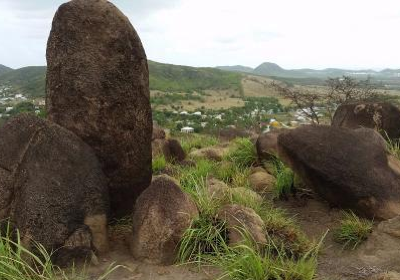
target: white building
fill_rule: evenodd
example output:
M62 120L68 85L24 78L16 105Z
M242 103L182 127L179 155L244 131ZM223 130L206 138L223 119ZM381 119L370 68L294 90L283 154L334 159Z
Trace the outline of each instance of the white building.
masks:
M181 113L180 111L180 115L188 115L190 114L186 111L182 111Z
M193 133L194 132L194 128L190 127L183 127L181 130L182 133Z
M13 110L15 108L11 107L6 107L5 113L6 112L7 113Z
M200 116L203 114L199 111L197 111L192 114L196 116Z

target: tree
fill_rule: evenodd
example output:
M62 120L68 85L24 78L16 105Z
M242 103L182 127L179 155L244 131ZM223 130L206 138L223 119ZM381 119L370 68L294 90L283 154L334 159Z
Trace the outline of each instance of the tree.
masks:
M340 78L329 78L326 82L328 88L327 101L327 105L328 112L331 118L333 117L333 113L339 105L351 102L358 101L373 101L378 99L379 93L376 85L372 83L370 77L365 80L359 80L352 78L348 76L344 76Z
M319 116L317 111L317 107L325 103L326 99L326 95L313 91L307 90L300 88L290 87L280 84L275 83L275 80L271 85L278 93L285 98L290 100L292 104L302 111L313 123L317 124L321 123L320 122Z

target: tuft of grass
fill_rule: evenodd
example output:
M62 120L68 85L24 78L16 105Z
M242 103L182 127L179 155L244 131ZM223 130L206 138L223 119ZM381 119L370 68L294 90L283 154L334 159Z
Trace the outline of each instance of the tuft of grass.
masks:
M275 194L276 197L279 198L286 196L292 192L293 191L294 175L293 171L285 165L282 161L277 158L276 158L272 160L273 166L273 175L276 177Z
M236 167L233 163L224 161L219 166L218 164L218 168L214 170L214 174L216 178L220 180L226 182L224 183L230 184L232 181L235 175L238 171L238 167Z
M166 167L167 163L165 158L164 155L157 155L152 161L152 168L153 174L157 174L164 170Z
M218 257L213 259L212 263L223 271L222 276L218 279L223 279L227 278L235 280L311 280L315 278L317 264L316 257L317 247L311 251L301 259L296 261L288 257L283 253L277 252L277 248L272 244L266 245L261 251L248 240L243 244L238 245L232 248L226 248Z
M198 159L195 166L189 166L179 167L177 174L177 178L184 189L192 190L196 190L196 186L199 184L203 184L207 177L213 173L216 167L216 163L212 161L205 159Z
M396 141L389 138L387 134L386 135L386 148L388 152L396 158L400 160L400 141Z
M184 151L188 154L194 149L199 149L208 147L216 145L220 142L219 141L216 137L212 136L204 135L192 134L194 135L187 135L182 137L181 140L181 145Z
M52 280L56 279L63 280L85 280L89 278L86 274L84 269L81 271L77 271L74 266L69 272L64 271L60 268L52 263L52 253L49 253L41 244L33 243L32 250L29 250L22 245L20 234L16 230L12 235L9 224L8 222L0 236L0 279L5 280ZM123 266L116 266L112 265L107 268L105 273L97 278L97 280L105 280L112 272ZM6 223L4 220L2 223Z
M257 162L257 154L255 146L251 141L249 138L239 138L234 141L234 144L232 150L228 153L227 158L227 160L233 162L233 164L237 166L242 168L245 167L249 167L253 165Z
M372 231L373 222L366 219L360 218L351 211L343 211L343 218L340 222L340 227L334 231L334 236L335 240L343 245L344 248L349 247L354 249L365 240L367 239L369 235Z

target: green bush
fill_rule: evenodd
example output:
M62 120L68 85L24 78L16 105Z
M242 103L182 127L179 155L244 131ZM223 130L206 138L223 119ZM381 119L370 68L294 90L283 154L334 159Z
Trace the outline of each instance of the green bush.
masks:
M164 155L157 155L152 161L152 166L153 174L157 174L164 170L166 167L167 163L165 158Z

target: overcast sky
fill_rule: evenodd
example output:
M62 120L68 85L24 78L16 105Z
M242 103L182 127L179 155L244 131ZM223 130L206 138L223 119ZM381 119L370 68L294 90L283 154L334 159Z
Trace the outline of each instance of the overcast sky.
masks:
M285 68L319 68L336 67L357 69L362 68L400 68L400 0L395 0L112 0L116 5L128 16L141 38L149 59L161 62L194 66L243 65L254 67L265 61L275 62ZM60 4L67 1L53 0L0 0L0 63L14 68L31 65L45 65L45 49L53 15Z

